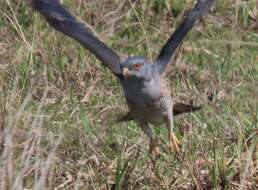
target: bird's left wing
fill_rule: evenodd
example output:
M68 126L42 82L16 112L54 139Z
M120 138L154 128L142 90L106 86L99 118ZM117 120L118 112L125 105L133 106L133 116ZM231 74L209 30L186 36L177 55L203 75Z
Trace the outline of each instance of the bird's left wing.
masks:
M177 102L179 103L175 103L173 106L173 115L179 115L184 113L193 112L201 109L201 107L199 106L194 106L189 104L181 103Z
M155 62L160 74L162 74L165 70L166 66L169 62L174 53L178 46L193 26L196 21L206 12L210 9L215 0L198 0L198 1L195 6L172 35L170 37L165 44L161 50Z
M69 36L77 41L81 44L87 49L91 51L95 56L117 76L118 76L122 73L120 65L120 58L113 50L109 48L102 42L92 35L81 23L77 22L75 18L56 0L25 0L29 5L46 18L47 22L54 28L59 31Z

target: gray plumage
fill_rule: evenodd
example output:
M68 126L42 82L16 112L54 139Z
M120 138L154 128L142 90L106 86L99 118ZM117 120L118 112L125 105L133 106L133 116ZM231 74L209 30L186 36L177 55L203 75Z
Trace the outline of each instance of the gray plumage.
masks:
M130 57L122 61L118 55L90 33L85 26L78 22L76 20L65 8L61 6L57 0L27 0L28 4L45 17L48 23L57 30L69 36L77 41L90 51L106 66L112 71L114 75L118 77L123 89L125 98L129 108L129 112L120 120L123 121L135 120L150 139L150 153L156 154L159 152L157 146L157 140L153 136L150 124L161 124L165 122L168 130L169 145L174 150L178 151L178 141L173 133L173 115L194 111L200 109L200 107L194 107L194 106L181 103L173 103L170 91L163 77L166 67L177 48L198 19L206 12L207 12L215 0L199 0L194 7L188 14L176 30L167 41L161 49L158 56L153 64L151 64L143 57Z

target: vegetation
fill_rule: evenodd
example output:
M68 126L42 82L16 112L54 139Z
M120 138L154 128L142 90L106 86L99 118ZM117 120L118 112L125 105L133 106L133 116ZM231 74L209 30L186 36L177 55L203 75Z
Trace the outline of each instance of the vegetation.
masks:
M258 24L256 0L217 1L215 8L197 24L187 37L174 58L167 73L171 85L173 97L202 105L201 111L175 118L175 131L182 144L180 155L176 155L167 151L167 131L165 127L156 128L155 133L160 137L161 155L156 161L150 158L147 151L148 145L147 139L134 122L115 124L117 115L125 113L127 109L120 86L115 78L96 58L77 43L49 27L45 21L21 0L0 1L0 149L0 189L117 189L258 189L258 137ZM124 57L131 55L146 55L151 61L155 58L164 42L180 23L185 12L192 7L194 0L119 0L72 1L64 0L64 4L77 18L91 29L93 33Z

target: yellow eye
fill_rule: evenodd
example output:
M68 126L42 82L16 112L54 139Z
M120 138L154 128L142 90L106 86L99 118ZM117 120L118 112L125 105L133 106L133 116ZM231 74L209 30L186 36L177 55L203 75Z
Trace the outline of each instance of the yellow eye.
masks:
M134 66L134 70L139 71L142 66L142 64L136 63L138 64L134 64L133 68Z

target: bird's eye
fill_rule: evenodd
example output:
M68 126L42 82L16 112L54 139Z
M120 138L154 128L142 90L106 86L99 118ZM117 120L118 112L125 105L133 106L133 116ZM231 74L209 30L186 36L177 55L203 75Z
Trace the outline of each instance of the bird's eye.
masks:
M134 70L139 71L142 66L143 65L139 63L135 63L137 64L134 64Z

